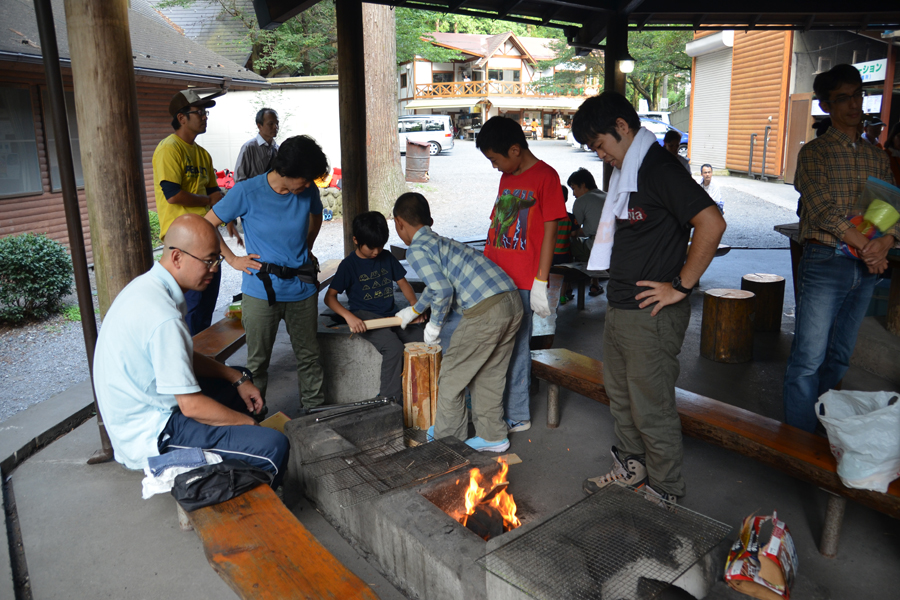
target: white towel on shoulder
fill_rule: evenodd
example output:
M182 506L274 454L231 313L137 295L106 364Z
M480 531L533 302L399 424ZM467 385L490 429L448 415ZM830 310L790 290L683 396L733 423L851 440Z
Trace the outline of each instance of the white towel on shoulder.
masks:
M613 168L606 200L601 213L601 217L588 263L588 270L607 270L610 265L610 260L617 219L627 219L630 194L637 190L637 179L639 168L650 147L658 142L656 136L646 128L640 127L624 158L621 168Z

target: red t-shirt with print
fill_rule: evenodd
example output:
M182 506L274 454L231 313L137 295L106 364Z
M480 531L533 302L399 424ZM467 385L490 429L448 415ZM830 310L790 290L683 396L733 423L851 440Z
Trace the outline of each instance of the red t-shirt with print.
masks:
M502 174L498 194L491 216L491 223L484 252L487 257L498 265L512 278L519 289L531 290L539 265L545 222L566 218L567 214L559 177L556 171L543 161L539 161L520 175Z

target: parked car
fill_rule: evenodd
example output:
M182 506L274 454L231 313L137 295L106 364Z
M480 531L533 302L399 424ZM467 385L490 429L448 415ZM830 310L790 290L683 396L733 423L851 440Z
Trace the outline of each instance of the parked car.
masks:
M687 151L689 139L688 133L684 132L661 121L644 117L641 117L641 125L654 133L661 145L666 134L669 130L673 130L677 132L681 135L678 152L680 156L687 158Z
M586 145L578 143L575 139L573 134L570 130L566 136L566 143L574 148L578 148L584 151L590 151L590 148Z
M645 112L638 112L639 117L643 119L645 118L652 119L663 122L667 125L671 125L670 117L670 113L667 111L649 111Z
M432 156L453 148L454 144L453 127L449 115L411 115L398 117L398 131L401 154L405 154L407 138L411 141L429 143L429 151Z

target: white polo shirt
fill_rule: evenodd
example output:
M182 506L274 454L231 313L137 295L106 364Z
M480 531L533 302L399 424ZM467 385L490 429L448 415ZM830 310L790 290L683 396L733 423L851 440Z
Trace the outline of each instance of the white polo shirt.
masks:
M143 469L149 457L158 455L157 440L177 404L175 395L199 392L200 388L193 371L193 342L184 318L186 305L183 293L172 275L157 262L148 272L129 283L116 298L103 321L94 356L94 387L100 409L115 452L115 459L130 469Z

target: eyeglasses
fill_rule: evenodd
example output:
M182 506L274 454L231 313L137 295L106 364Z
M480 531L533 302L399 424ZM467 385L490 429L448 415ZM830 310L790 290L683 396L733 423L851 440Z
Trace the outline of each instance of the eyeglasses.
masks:
M218 259L206 260L202 259L191 254L187 252L182 249L175 247L168 247L168 249L173 250L178 250L183 253L205 264L209 270L215 269L217 267L223 262L224 258L222 255L218 255Z
M846 103L852 99L861 99L866 96L866 91L859 89L850 95L843 95L839 96L828 102L828 103L836 105L841 105Z
M199 110L191 111L186 111L182 113L186 115L195 114L202 118L203 117L208 115L208 111L205 109L197 109Z

